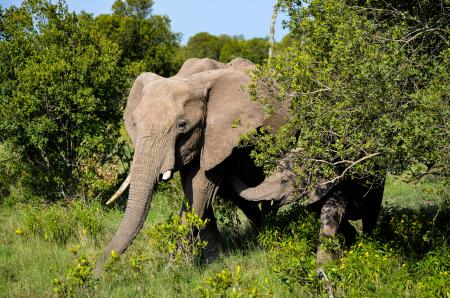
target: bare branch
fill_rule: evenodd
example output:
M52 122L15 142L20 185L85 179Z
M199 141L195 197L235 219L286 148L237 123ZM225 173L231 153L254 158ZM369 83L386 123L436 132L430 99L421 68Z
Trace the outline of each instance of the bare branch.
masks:
M374 153L361 158L359 160L352 162L351 163L340 175L330 180L319 184L322 185L332 183L332 184L342 179L349 170L356 165L364 161L373 157L382 154L377 152L378 153ZM347 162L349 161L344 161Z
M309 95L318 93L322 92L331 91L331 88L323 88L325 89L314 90L316 91L305 92L299 93L302 95Z

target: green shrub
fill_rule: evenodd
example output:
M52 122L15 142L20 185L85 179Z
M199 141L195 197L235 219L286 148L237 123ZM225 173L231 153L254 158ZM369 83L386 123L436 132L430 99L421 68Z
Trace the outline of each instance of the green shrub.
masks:
M295 168L299 180L312 187L322 179L332 180L343 177L360 178L372 177L383 178L388 173L400 174L418 164L424 165L422 173L443 178L449 184L450 174L448 165L450 161L449 141L450 95L449 91L450 53L448 45L448 2L444 0L435 1L423 0L412 1L404 0L393 1L321 0L298 1L294 0L280 0L279 4L289 15L287 25L290 30L291 46L281 51L266 64L258 67L253 74L254 78L250 91L255 100L265 105L268 111L283 113L289 108L288 122L272 134L255 134L252 140L257 149L252 153L258 164L267 168L273 167L286 151L293 149Z
M119 66L120 50L116 44L95 33L93 29L94 19L88 14L78 15L69 11L63 0L53 4L46 0L31 0L22 2L21 7L0 8L0 67L2 71L0 75L0 142L9 144L17 155L25 173L21 180L33 194L43 196L49 199L68 198L90 189L94 197L115 183L100 184L108 179L98 171L103 171L108 164L118 164L112 156L119 157L119 129L127 83ZM114 180L117 170L112 169L110 174ZM92 175L96 176L94 187L90 188L93 179Z
M8 143L0 143L0 205L7 206L12 206L21 202L25 202L38 201L38 198L34 197L30 189L26 187L26 182L29 178L29 169L26 164L21 163L20 154L14 150L14 147Z
M325 269L331 282L333 283L337 293L344 296L353 297L381 297L386 295L401 296L409 291L413 284L410 276L408 276L408 264L397 255L395 253L393 249L386 246L382 246L375 241L361 240L353 246L349 250L344 252L344 257L329 266Z
M213 203L214 214L216 218L219 228L223 231L222 234L236 244L242 240L242 237L240 228L242 224L239 214L237 206L230 201L220 197L216 197Z
M68 271L63 279L61 280L58 278L54 278L52 282L53 286L53 290L58 297L82 297L88 295L90 287L91 289L95 282L93 274L93 264L88 258L84 256L79 256L76 260L74 265Z
M299 203L295 203L280 212L274 217L269 218L266 227L258 236L258 243L270 249L277 246L281 242L288 238L301 239L307 240L313 245L318 242L318 238L320 222L316 213L309 211L306 207Z
M192 265L206 245L206 241L200 239L200 235L197 231L205 227L208 220L203 220L197 216L193 210L184 214L184 218L182 219L177 215L173 215L165 222L153 226L146 232L150 237L150 246L156 251L159 258L170 259L170 262L174 265Z
M430 252L421 260L416 264L415 272L418 296L421 297L450 297L450 250L447 245L443 245L435 250Z
M441 245L448 242L448 236L450 235L449 216L450 212L449 207L443 204L432 206L423 206L417 210L413 209L400 208L388 205L382 211L379 218L379 224L375 232L376 237L381 240L389 243L398 250L412 257L420 256Z
M233 273L228 269L224 269L219 272L213 274L212 276L208 277L204 280L202 285L196 287L195 290L196 295L207 298L212 297L272 297L271 291L263 288L253 279L249 280L243 280L241 273L241 267L237 266Z
M303 295L317 296L323 293L322 281L318 279L316 271L317 269L315 257L316 248L318 244L319 224L316 214L308 211L305 207L300 204L295 204L288 209L283 211L276 217L272 218L265 230L258 235L258 242L268 249L271 270L277 273L282 282L288 286L292 291L301 293Z
M185 201L185 198L183 190L179 173L177 173L179 172L175 173L174 177L167 182L162 183L158 183L157 188L157 192L162 195L171 199L167 202L170 203L170 208L179 208L181 204Z
M71 240L79 240L81 235L89 236L95 239L103 232L104 226L103 220L104 216L100 203L94 201L91 205L78 201L74 201L65 206L61 203L54 204L49 206L45 205L31 206L26 207L24 222L25 224L24 230L25 234L34 235L41 237L46 240L50 241L54 241L60 244L64 244Z
M290 238L283 241L279 242L278 246L270 250L269 255L272 270L277 273L282 281L290 288L295 290L296 288L301 287L309 294L314 296L320 294L322 291L322 286L321 282L318 278L316 272L317 268L313 246L306 239L298 239Z

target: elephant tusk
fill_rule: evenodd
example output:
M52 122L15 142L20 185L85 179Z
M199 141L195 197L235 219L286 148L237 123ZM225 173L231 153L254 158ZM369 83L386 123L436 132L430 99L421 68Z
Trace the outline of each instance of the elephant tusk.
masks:
M172 172L170 170L165 172L164 171L162 178L163 181L168 181L171 177L172 176Z
M106 205L108 205L112 203L119 198L128 187L130 184L131 177L129 173L127 177L125 180L118 190L106 203Z

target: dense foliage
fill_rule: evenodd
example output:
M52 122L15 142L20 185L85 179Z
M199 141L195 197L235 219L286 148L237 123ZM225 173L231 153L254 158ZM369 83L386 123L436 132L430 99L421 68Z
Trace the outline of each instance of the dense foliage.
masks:
M63 0L53 4L46 0L24 1L20 7L0 8L0 103L2 107L0 114L0 136L2 169L0 173L0 190L3 196L20 183L21 187L28 189L29 193L51 199L63 197L84 196L93 197L111 190L117 182L117 178L127 167L123 160L122 139L120 135L122 112L128 90L136 74L145 70L167 75L174 71L172 57L177 47L178 36L171 32L168 17L150 15L152 1L115 1L113 15L102 15L95 18L85 13L78 14L69 12Z
M326 0L298 1L286 0L280 2L289 15L290 46L256 72L252 94L273 112L288 108L291 114L288 123L273 136L261 133L254 140L259 150L255 155L259 163L269 168L273 166L277 158L291 148L295 148L297 171L305 183L321 177L331 180L343 177L384 177L387 172L399 174L409 169L416 178L428 174L448 178L450 158L450 107L449 86L450 82L448 1L380 1Z
M98 34L103 35L118 45L121 51L119 64L125 67L126 75L133 79L140 73L146 71L151 71L164 76L168 76L174 74L177 70L174 63L174 57L175 53L178 48L179 35L171 31L169 18L165 16L151 14L151 8L154 2L150 0L143 0L139 1L131 0L124 2L121 0L116 0L113 6L113 14L101 14L95 18L95 24L93 30Z
M199 58L211 58L226 63L237 57L248 59L255 63L262 64L267 57L269 46L270 45L268 40L263 38L254 38L246 40L241 36L233 36L225 35L216 36L203 31L190 37L185 47L181 48L178 54L178 58L180 62L184 61L188 58L194 57Z
M89 175L87 167L93 166L114 149L117 143L124 82L118 63L120 53L118 47L110 41L94 34L91 29L93 21L91 17L85 15L79 16L69 12L63 3L51 4L46 1L25 1L20 8L11 7L1 12L1 32L0 49L2 74L0 100L2 108L0 114L0 142L7 144L12 151L19 152L22 162L28 165L27 174L35 194L47 194L51 197L63 194L72 195L77 191L78 181L84 174Z

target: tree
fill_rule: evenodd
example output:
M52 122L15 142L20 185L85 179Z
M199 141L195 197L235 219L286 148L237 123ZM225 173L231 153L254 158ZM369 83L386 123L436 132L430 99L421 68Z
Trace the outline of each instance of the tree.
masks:
M399 174L407 170L418 177L425 175L448 179L450 158L450 133L449 60L450 56L449 43L448 7L441 1L394 1L313 0L303 7L300 1L284 0L281 5L289 14L290 46L256 71L254 84L251 91L254 97L275 113L277 109L288 107L291 113L288 123L273 136L263 133L249 138L259 149L254 154L257 162L269 169L275 165L277 159L288 150L295 148L295 162L299 178L313 186L321 176L331 180L345 178L383 177L388 173Z
M238 57L247 59L257 64L262 64L267 57L270 44L267 39L261 38L254 38L247 40L240 38L236 37L229 40L231 41L225 43L221 50L220 55L220 61L229 61L233 59Z
M151 8L154 2L150 0L128 0L124 2L120 0L116 0L113 6L113 15L102 14L95 18L95 31L99 34L103 35L110 40L118 44L121 51L120 65L124 67L126 72L130 78L134 79L138 74L145 71L149 71L157 73L161 75L168 76L176 72L176 68L174 64L174 52L178 48L179 34L173 33L170 27L170 20L167 16L151 15Z
M217 36L204 32L200 32L189 38L187 45L178 52L178 59L180 64L189 58L195 57L198 58L211 58L226 63L237 57L248 59L255 63L262 63L267 58L269 46L267 39L260 38L256 38L245 40L243 36L235 36L223 35Z
M214 35L210 34L206 32L200 32L190 37L185 48L183 50L184 55L183 60L194 57L197 58L209 58L219 60L220 56L220 52L223 46L223 42L221 42L220 38Z
M70 13L63 2L52 4L46 0L24 1L19 8L13 6L5 10L0 9L0 68L2 69L0 85L0 142L20 156L20 162L25 165L22 175L32 193L50 198L68 197L90 190L94 191L89 195L95 195L113 185L118 173L102 173L102 167L113 159L112 154L118 148L121 111L126 90L126 83L119 65L120 51L117 45L92 30L94 21L90 15Z
M134 16L138 18L145 19L151 15L151 9L153 5L153 0L127 0L124 2L121 0L116 0L112 6L113 14L121 16Z

